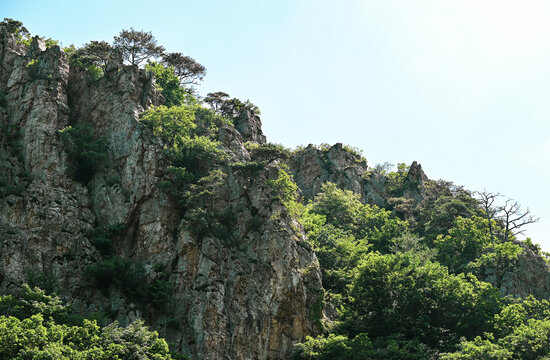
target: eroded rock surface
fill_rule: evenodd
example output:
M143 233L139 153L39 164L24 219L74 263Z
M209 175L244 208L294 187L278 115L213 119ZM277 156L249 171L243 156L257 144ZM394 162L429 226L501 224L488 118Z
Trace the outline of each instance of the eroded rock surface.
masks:
M252 181L226 170L227 175L210 207L213 212L231 214L229 231L215 235L198 236L191 225L182 219L174 201L157 187L167 167L162 154L162 145L141 126L138 119L143 110L159 101L151 75L138 67L110 64L104 77L93 81L80 70L70 67L62 50L56 46L48 48L37 37L28 51L9 34L2 33L0 41L0 91L5 100L0 109L2 129L0 156L1 168L0 229L1 251L0 288L5 291L26 281L32 273L55 279L57 292L81 312L102 311L124 324L142 316L177 348L190 354L193 359L277 359L288 358L294 344L317 331L310 309L319 301L321 282L317 259L305 240L301 227L272 196L265 180L276 173L276 168L267 168ZM104 293L94 288L82 275L86 267L101 260L101 255L91 243L90 230L114 226L123 229L113 245L117 256L145 265L148 281L156 280L161 270L173 287L164 308L135 303L115 287ZM69 162L59 133L66 126L80 123L90 124L98 135L106 138L108 146L108 161L86 186L72 179ZM242 143L246 141L265 143L259 117L247 116L237 121L236 127L222 127L217 136L232 161L246 161L251 158Z

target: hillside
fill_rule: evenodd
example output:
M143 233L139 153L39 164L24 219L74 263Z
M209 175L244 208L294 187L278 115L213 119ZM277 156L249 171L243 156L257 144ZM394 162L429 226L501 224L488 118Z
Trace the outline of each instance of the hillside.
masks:
M313 146L291 150L266 141L257 107L222 93L210 94L201 102L191 87L178 81L174 67L158 62L129 65L125 51L108 47L102 58L97 50L62 49L52 41L30 36L3 23L0 32L0 238L1 242L0 293L20 294L24 282L60 296L76 315L97 319L102 327L116 320L122 327L141 319L164 338L172 349L196 359L319 359L405 358L490 359L539 358L550 351L547 328L550 324L550 280L546 258L532 242L519 241L499 209L483 206L476 195L447 181L429 179L419 163L401 164L395 172L380 166L371 167L358 151L342 144Z

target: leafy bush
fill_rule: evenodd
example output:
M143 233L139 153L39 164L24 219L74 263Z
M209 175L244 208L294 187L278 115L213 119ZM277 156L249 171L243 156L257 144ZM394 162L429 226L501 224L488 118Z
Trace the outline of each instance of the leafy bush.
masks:
M95 264L90 265L85 269L83 274L85 279L94 283L97 288L106 293L111 285L113 285L120 289L127 297L138 302L146 301L147 287L147 280L144 266L141 264L136 264L129 259L124 259L117 256L111 256Z
M494 318L495 325L493 333L487 333L469 341L464 339L460 342L457 351L442 354L441 359L544 359L550 351L550 304L547 299L537 300L531 296L525 299L515 299L501 310Z
M31 288L28 284L23 284L20 290L15 294L0 296L0 316L5 317L14 317L20 320L30 317L34 315L40 314L47 318L52 318L58 322L65 322L69 312L69 308L61 302L61 300L56 295L48 295L45 291L38 288Z
M273 199L279 201L288 206L292 202L296 200L298 188L292 179L291 175L282 169L278 169L278 177L275 179L267 179L267 185L270 187Z
M220 143L211 139L216 135L218 126L224 125L225 121L211 112L194 105L167 107L163 106L151 108L143 114L141 121L153 134L161 139L164 145L164 153L170 164L167 168L165 180L158 183L159 188L175 199L181 212L192 225L196 234L203 235L219 224L208 224L215 216L205 209L189 209L192 204L200 207L209 206L208 199L214 195L216 188L221 184L225 174L219 169L211 169L217 165L226 164L226 153L219 148Z
M250 161L248 162L241 162L231 163L231 167L233 171L244 177L248 177L251 178L257 175L261 171L265 170L267 163L260 161Z
M502 308L502 301L499 291L490 285L479 281L472 275L450 275L447 269L439 264L417 258L410 254L381 255L372 253L366 257L352 288L349 308L345 315L345 327L351 335L364 332L373 337L382 337L400 334L406 339L415 339L433 348L450 349L463 337L470 339L492 329L494 317Z
M287 160L290 156L290 151L283 146L279 144L268 143L264 144L260 144L248 142L244 144L246 149L250 152L251 157L253 161L257 162L270 163L276 160Z
M416 341L397 339L375 339L373 342L366 333L362 333L353 338L349 338L344 335L339 335L331 334L327 337L316 337L318 338L306 337L306 342L296 345L293 359L298 360L353 360L360 359L399 360L404 359L417 360L436 359L436 354L424 345Z
M525 250L520 246L510 242L505 243L499 243L493 244L485 248L483 254L477 259L469 264L469 269L474 269L479 272L489 268L495 269L504 272L513 270L516 266L518 262L518 256Z
M323 185L320 193L318 193L308 206L311 212L326 216L327 223L344 230L348 231L357 239L367 239L369 243L373 244L373 249L388 253L392 238L398 237L407 232L408 228L408 223L397 218L388 211L379 208L379 207L361 203L358 196L351 191L339 189L335 184L328 182Z
M483 251L490 243L491 239L485 219L478 217L467 219L458 216L454 222L454 227L449 230L449 234L444 236L439 235L435 241L435 245L438 250L439 254L438 258L441 263L447 266L454 272L461 272L465 271L469 263L476 260L482 255Z
M180 86L180 79L175 75L173 67L166 67L159 63L151 62L145 65L145 69L153 73L156 80L156 89L161 93L165 100L164 104L168 107L184 105L185 104L193 104L197 102L191 91Z
M436 239L438 235L447 235L448 231L453 227L454 222L457 217L468 218L475 216L481 216L482 214L478 205L478 201L472 197L471 193L465 190L461 187L458 187L449 182L441 181L429 181L425 182L424 197L418 207L419 213L417 220L418 225L415 230L428 241L432 241Z
M0 358L17 360L30 359L50 359L69 360L73 359L94 360L127 359L134 358L139 353L139 359L172 360L166 341L158 337L158 333L149 331L141 320L137 320L125 328L120 328L116 322L101 330L95 321L85 320L81 326L72 326L60 325L53 321L48 321L41 313L21 320L14 317L0 316Z
M73 127L70 126L60 131L61 137L65 145L69 160L74 163L74 179L84 184L88 183L99 168L102 163L107 157L107 143L105 138L95 136L93 128L87 124L78 124Z
M415 234L406 233L401 236L397 238L392 239L389 249L391 253L412 253L415 257L427 260L434 260L437 254L437 250L429 247L424 243L423 239L419 237Z

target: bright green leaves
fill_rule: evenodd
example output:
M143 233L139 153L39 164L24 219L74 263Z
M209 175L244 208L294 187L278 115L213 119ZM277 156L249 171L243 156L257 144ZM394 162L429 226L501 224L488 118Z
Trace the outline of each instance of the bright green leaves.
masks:
M347 294L349 287L356 275L358 266L369 251L371 246L366 240L358 240L348 232L328 224L317 228L315 234L311 233L309 235L310 240L314 246L315 251L321 265L323 288L334 294Z
M102 329L94 322L85 320L82 326L68 326L45 320L41 314L37 314L23 320L12 317L0 316L0 358L17 360L32 359L71 360L75 359L88 360L132 359L136 354L140 354L140 359L168 360L172 359L165 340L159 338L157 332L150 332L141 320L136 321L125 328L118 327L116 323Z
M139 359L172 360L166 341L158 337L157 332L151 332L140 319L124 328L119 327L116 322L104 328L100 328L95 321L84 320L77 326L66 326L68 315L68 307L62 304L58 297L47 295L38 288L32 289L25 285L18 296L9 295L0 297L0 358L18 360L29 359L74 360L72 359L93 360L132 359L139 353Z
M469 264L469 268L479 273L480 273L485 269L491 268L503 272L513 270L517 264L519 255L525 250L520 246L511 242L505 243L496 243L491 245L484 249L484 253L477 259Z
M205 110L193 105L184 105L172 107L160 106L148 109L141 117L141 122L152 131L153 135L161 139L165 150L165 154L173 167L181 170L169 170L169 173L176 174L173 183L177 185L185 179L197 180L206 174L211 166L225 162L225 153L219 147L219 142L212 140L212 128L222 123L222 119L217 119L215 115L208 117Z
M64 321L67 315L68 310L66 306L62 304L61 300L56 296L48 295L42 290L38 288L31 289L27 284L23 284L18 296L10 295L0 296L0 315L11 316L21 319L29 317L32 315L41 314L47 318L51 317L59 321Z
M509 242L503 243L492 243L489 231L488 220L477 216L469 218L457 217L454 222L454 226L449 230L448 235L439 235L434 242L434 244L438 251L438 260L455 272L464 272L472 270L478 270L491 267L503 271L511 269L517 262L518 256L524 251L521 246ZM493 223L493 229L498 227L496 223Z
M180 79L175 75L173 67L166 67L161 64L155 62L151 62L145 65L145 69L152 72L156 81L156 90L160 92L165 100L164 104L169 107L196 103L197 101L193 96L190 90L180 86Z
M159 106L150 108L141 116L140 120L144 125L152 130L154 136L159 137L163 142L166 148L178 147L183 139L192 135L192 130L196 128L194 121L195 115L195 108L191 106L182 106L174 107Z
M500 309L500 298L498 290L488 284L479 282L474 276L450 275L446 268L436 263L419 259L410 254L380 255L372 252L365 260L353 285L351 293L352 300L349 306L349 312L345 314L346 328L353 334L365 332L374 337L387 336L394 334L401 334L407 339L416 339L431 346L442 347L450 346L462 336L471 337L490 328L491 320Z
M322 186L322 191L308 204L300 209L299 218L314 249L319 260L323 279L323 286L339 310L346 306L348 300L350 286L357 274L359 266L373 249L387 250L393 239L407 232L408 223L395 217L389 212L374 206L361 203L357 195L350 191L342 190L332 183L327 183Z
M154 107L146 111L141 118L141 122L152 131L153 135L159 137L164 147L164 154L170 165L166 167L165 178L157 184L160 189L176 201L178 208L194 234L200 237L210 232L223 233L228 236L227 226L219 222L214 213L213 200L225 181L225 173L219 168L226 164L227 155L220 147L220 143L215 140L219 127L227 124L227 121L214 113L197 105L183 105L168 107L164 106Z
M362 204L357 195L350 191L339 189L334 183L327 183L323 185L322 190L313 200L308 206L312 212L326 216L327 223L350 232L357 239L367 239L373 245L375 250L387 252L392 239L400 236L406 232L408 228L408 223L397 218L388 211L381 209L374 205Z
M477 337L472 341L462 340L456 352L443 354L441 359L542 359L550 353L550 303L546 300L537 300L531 297L521 300L515 300L510 304L503 308L501 312L494 317L494 330L496 337L490 332L481 337Z
M466 218L458 217L454 223L454 227L450 229L448 235L443 236L439 235L435 241L435 245L439 253L439 259L442 264L446 265L455 272L461 272L465 271L468 264L481 256L484 249L491 243L491 239L485 219L478 217Z
M294 182L291 177L286 171L282 169L278 169L278 177L275 179L268 179L267 184L271 189L272 195L274 200L278 200L288 207L291 203L296 201L297 194L298 188Z
M417 341L392 338L371 340L367 334L363 333L352 338L342 335L331 334L326 337L319 337L315 338L307 337L305 342L296 346L296 351L293 358L299 360L355 360L359 359L380 360L400 360L404 359L413 360L419 360L436 359L435 353L425 346Z

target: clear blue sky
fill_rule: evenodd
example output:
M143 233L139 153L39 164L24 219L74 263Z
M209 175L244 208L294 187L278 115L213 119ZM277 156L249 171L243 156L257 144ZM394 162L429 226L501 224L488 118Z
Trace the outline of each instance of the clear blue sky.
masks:
M430 178L450 180L469 189L500 192L518 201L542 219L527 229L527 235L550 252L550 4L546 1L439 0L379 1L364 0L190 1L56 1L0 0L0 16L21 20L32 33L57 39L65 45L73 43L78 46L92 40L110 40L124 27L152 31L158 41L170 51L179 51L191 56L207 67L207 77L199 90L203 94L220 90L243 99L249 99L260 107L267 140L291 147L301 144L343 142L362 149L370 164L419 161Z

